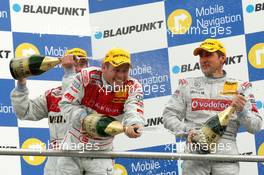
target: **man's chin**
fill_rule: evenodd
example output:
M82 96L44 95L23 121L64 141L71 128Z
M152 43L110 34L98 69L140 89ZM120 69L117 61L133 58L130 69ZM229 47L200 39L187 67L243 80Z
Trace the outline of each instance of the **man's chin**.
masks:
M206 71L202 71L205 76L208 77L212 77L212 74L211 73Z

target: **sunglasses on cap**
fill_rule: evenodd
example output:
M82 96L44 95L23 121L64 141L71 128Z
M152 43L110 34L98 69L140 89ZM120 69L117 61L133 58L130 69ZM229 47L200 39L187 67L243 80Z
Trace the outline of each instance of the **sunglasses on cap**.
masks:
M209 51L202 50L201 52L200 50L199 56L202 57L208 57L212 55L214 53L210 52L207 52Z
M76 65L83 67L83 66L87 66L88 64L88 57L78 56L74 55L73 58L75 62L75 66L78 66Z
M88 58L88 57L79 56L75 55L73 55L74 62L76 60L86 60L87 62Z

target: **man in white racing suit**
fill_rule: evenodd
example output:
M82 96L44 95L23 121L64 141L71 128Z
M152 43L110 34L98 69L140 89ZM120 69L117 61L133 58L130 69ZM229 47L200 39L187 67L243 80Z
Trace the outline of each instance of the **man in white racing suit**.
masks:
M143 111L143 94L141 84L135 79L129 77L129 70L131 66L130 55L127 51L119 48L114 48L108 52L103 61L101 68L91 67L84 69L80 73L76 75L73 81L64 94L60 104L59 104L63 113L70 115L71 127L64 140L63 149L101 150L112 150L112 144L114 137L92 137L87 135L82 132L82 123L83 119L93 112L95 112L112 117L123 123L126 127L125 134L131 138L135 138L141 135L134 130L144 126ZM113 163L112 159L97 159L89 158L67 157L62 157L59 162L60 175L108 175L113 174ZM73 145L79 145L78 148L70 147Z
M228 78L225 71L223 69L223 65L226 60L226 50L221 42L215 39L206 39L200 46L193 51L195 56L200 55L200 66L202 71L205 76L192 78L183 79L179 80L178 87L170 99L163 112L164 127L176 133L186 132L187 141L185 152L190 153L195 153L199 154L200 150L193 149L192 138L206 121L231 105L235 107L236 111L226 129L223 136L221 137L212 153L221 154L238 154L238 151L236 143L236 137L238 130L242 124L249 133L255 133L261 130L262 124L262 119L257 110L254 97L251 91L251 84L248 82L243 82L232 78ZM239 175L239 163L235 162L198 161L187 160L183 161L182 168L183 175ZM244 92L244 96L239 94L240 88L244 88L243 87L248 89Z
M44 118L48 118L49 129L50 135L49 145L49 149L59 149L61 142L65 135L68 122L66 116L62 115L58 104L62 97L62 92L72 80L76 72L80 72L81 68L86 68L88 65L88 61L86 52L82 49L78 48L72 48L74 49L67 50L66 53L63 57L61 63L64 69L64 74L62 82L62 86L57 87L49 90L45 92L45 94L33 99L28 98L29 93L28 89L26 85L26 79L22 79L17 81L17 86L12 90L11 95L11 101L16 115L19 119L24 120L30 120L35 121L40 120ZM45 166L44 171L44 175L55 175L56 173L57 163L58 157L49 157Z

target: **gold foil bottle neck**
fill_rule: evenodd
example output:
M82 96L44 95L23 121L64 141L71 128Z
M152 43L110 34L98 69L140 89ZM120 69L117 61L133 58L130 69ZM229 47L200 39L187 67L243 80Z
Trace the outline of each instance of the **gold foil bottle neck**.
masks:
M118 121L114 121L110 123L105 130L106 133L112 136L114 136L123 132L124 132L124 126Z
M50 69L59 64L60 64L61 60L58 58L54 57L50 57L46 56L43 61L39 69L43 71L46 71Z
M235 111L235 107L231 106L230 106L223 111L218 114L219 121L222 127L223 126L227 126L227 125L229 122L231 118Z

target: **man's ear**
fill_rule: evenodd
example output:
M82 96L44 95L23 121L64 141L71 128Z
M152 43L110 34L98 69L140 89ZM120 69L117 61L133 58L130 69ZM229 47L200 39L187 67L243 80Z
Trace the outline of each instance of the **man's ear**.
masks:
M222 62L223 66L224 65L226 61L226 57L224 56L220 56L220 58Z
M106 64L104 63L102 63L101 69L104 70L106 69Z

